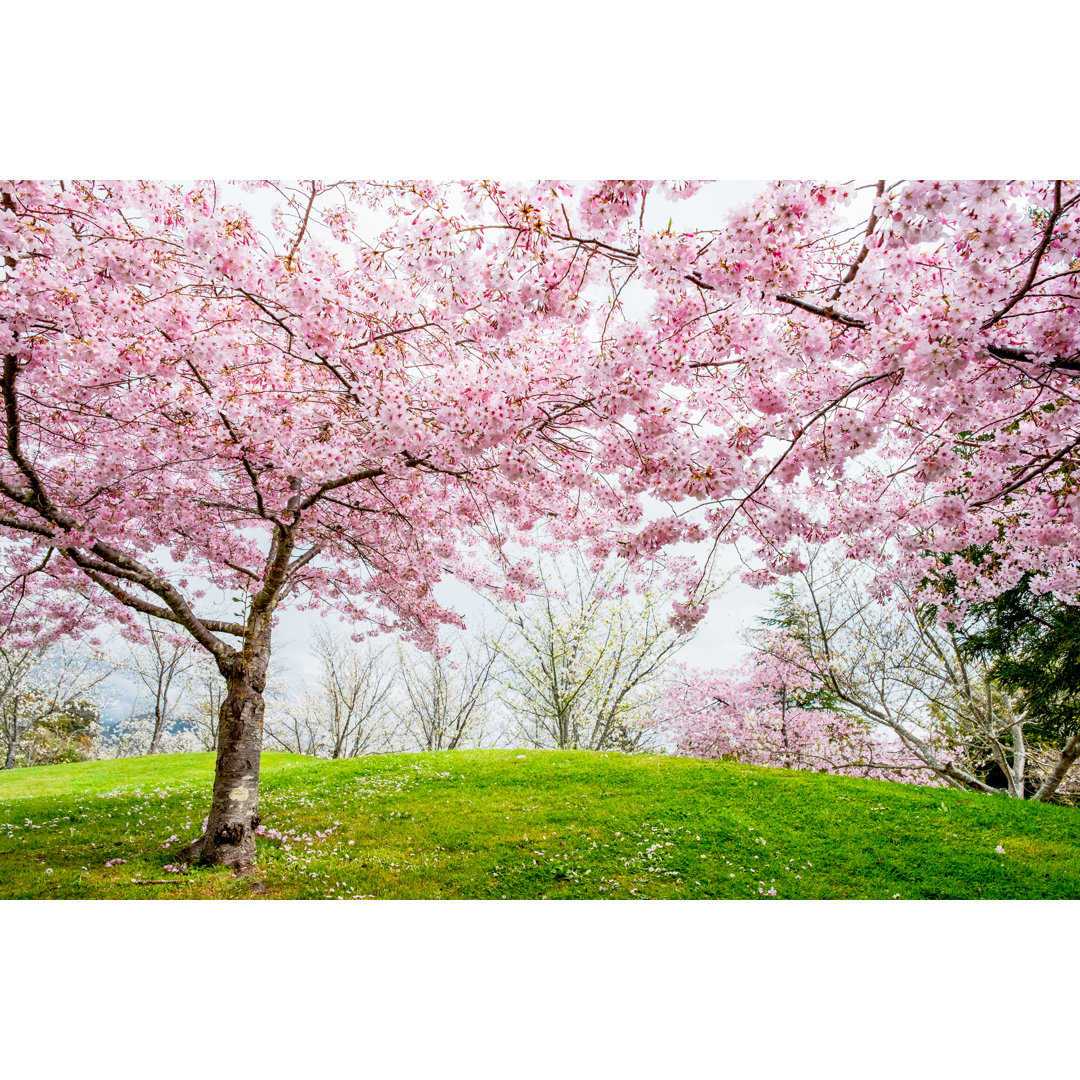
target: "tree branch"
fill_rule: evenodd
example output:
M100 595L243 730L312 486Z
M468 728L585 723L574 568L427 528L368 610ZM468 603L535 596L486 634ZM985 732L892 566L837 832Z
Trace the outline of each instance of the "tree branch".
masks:
M829 299L833 302L839 298L844 287L854 280L862 263L868 255L869 249L867 241L873 232L878 220L875 207L871 212L865 232L863 245L858 255L846 274ZM876 191L876 198L880 199L884 193L885 181L879 180Z
M1062 182L1059 180L1055 182L1054 205L1046 223L1041 241L1032 258L1032 265L1024 285L1020 289L1000 311L993 315L982 324L982 329L987 329L997 322L1027 294L1036 278L1041 260L1052 238L1054 227L1062 212L1061 193Z
M201 645L219 660L233 654L234 650L215 637L209 622L198 617L173 585L159 577L143 564L109 544L96 539L88 549L99 561L95 563L50 531L35 527L26 531L60 541L56 545L80 570L126 605L149 614L160 614L151 605L123 590L110 579L116 577L131 581L160 597L167 604L169 614L158 616L184 626ZM15 502L35 511L51 525L65 532L79 532L79 522L50 499L39 476L22 451L19 438L21 427L15 385L18 370L14 356L7 355L0 383L6 418L6 448L9 456L28 483L30 491L20 491L0 478L0 491ZM232 624L214 623L215 628L231 634L235 632ZM6 515L9 527L19 527L19 519Z
M869 325L865 320L840 312L831 306L820 306L788 294L777 294L776 299L782 302L835 322L842 325L858 329L868 329Z
M142 613L172 623L184 626L200 643L215 655L219 655L224 646L211 637L217 648L212 647L196 633L188 623L170 609L151 604L128 592L109 577L100 571L80 565L84 573L107 592L124 605ZM209 631L243 637L245 633L243 626L214 620L197 619L197 623ZM65 553L70 557L73 553L68 549ZM73 561L78 562L77 556Z

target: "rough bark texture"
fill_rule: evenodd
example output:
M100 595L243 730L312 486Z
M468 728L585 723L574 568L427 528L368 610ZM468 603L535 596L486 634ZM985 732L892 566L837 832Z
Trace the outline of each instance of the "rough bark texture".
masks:
M212 804L204 834L180 852L178 857L193 863L247 869L252 864L255 854L255 829L259 824L258 787L264 711L263 694L270 651L267 640L258 646L246 648L241 655L221 664L228 688L219 715L218 745Z

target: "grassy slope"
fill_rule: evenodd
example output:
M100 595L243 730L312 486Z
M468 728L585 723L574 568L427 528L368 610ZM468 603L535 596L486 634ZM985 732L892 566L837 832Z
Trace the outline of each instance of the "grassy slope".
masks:
M260 840L258 872L238 879L221 870L163 871L179 844L161 847L174 833L185 841L195 834L208 807L212 755L165 756L0 772L0 898L376 897L381 898L759 898L775 888L778 898L1080 898L1080 811L955 792L687 759L566 752L470 751L325 762L277 753L264 754L261 806L265 826L310 836L290 843ZM103 863L118 856L127 862L107 869Z

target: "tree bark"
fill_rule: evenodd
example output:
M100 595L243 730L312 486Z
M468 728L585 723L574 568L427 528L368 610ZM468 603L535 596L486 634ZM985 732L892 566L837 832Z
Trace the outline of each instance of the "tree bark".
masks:
M228 688L219 715L216 766L211 809L203 835L179 852L177 857L194 864L224 866L244 871L253 864L255 853L255 832L260 820L258 810L258 788L264 712L263 694L270 651L268 639L259 645L246 647L240 655L220 664Z
M1012 767L1009 777L1012 796L1021 799L1025 799L1025 778L1027 765L1026 758L1026 746L1024 738L1022 724L1017 723L1012 726Z
M16 751L19 738L19 698L16 694L11 705L11 711L10 727L7 732L8 738L7 752L4 768L6 770L15 768Z

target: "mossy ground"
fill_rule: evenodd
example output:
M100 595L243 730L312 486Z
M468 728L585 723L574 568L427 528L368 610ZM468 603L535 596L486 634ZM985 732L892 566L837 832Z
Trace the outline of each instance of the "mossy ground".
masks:
M208 809L213 763L211 754L130 759L18 770L0 774L0 898L193 898L720 899L873 899L1080 898L1080 811L957 792L689 759L597 753L492 750L382 756L332 762L275 753L263 756L260 808L264 826L294 839L259 839L258 869L243 878L214 868L167 872L181 843L195 836Z

